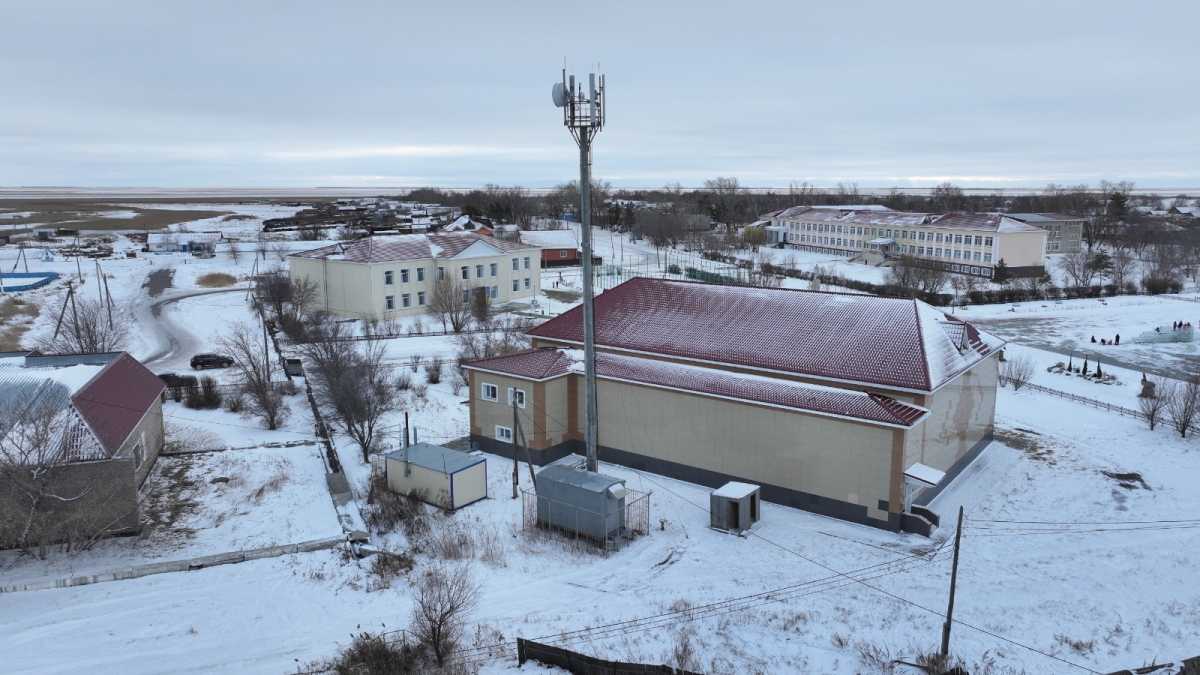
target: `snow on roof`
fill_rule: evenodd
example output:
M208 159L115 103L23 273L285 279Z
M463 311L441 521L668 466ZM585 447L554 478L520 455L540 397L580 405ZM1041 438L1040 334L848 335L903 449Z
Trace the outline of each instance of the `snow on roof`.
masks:
M914 463L905 470L905 476L926 484L931 486L935 486L941 482L945 476L945 472L921 463Z
M214 242L222 240L222 234L215 232L156 232L150 233L147 237L147 243L152 244L187 242Z
M845 417L888 426L911 427L922 421L927 412L925 408L904 403L881 395L800 382L774 377L604 352L596 354L596 371L599 379L694 393L712 397L824 415ZM583 372L582 351L567 349L536 349L510 355L468 362L465 368L541 381Z
M556 463L552 463L546 466L536 473L536 478L538 482L546 480L573 486L590 492L601 493L607 491L612 485L625 485L625 480Z
M534 246L544 248L567 249L577 250L580 245L578 238L574 230L564 229L562 230L522 230L519 235L522 242Z
M63 386L69 395L73 395L96 376L104 366L90 365L75 365L61 368L43 367L26 368L22 366L24 359L4 359L4 363L0 365L0 378L7 382L33 382L50 381Z
M1040 213L1014 213L1006 214L1010 217L1027 223L1050 222L1058 222L1084 220L1082 216L1074 216L1048 212L1042 212Z
M462 232L458 233L439 233L370 237L336 244L293 254L289 257L316 259L335 259L358 263L371 263L442 258L453 258L474 244L482 242L502 252L510 252L535 248L516 242L501 240L475 233Z
M950 319L920 300L798 290L750 288L635 277L595 298L596 345L610 349L662 355L681 359L879 387L928 392L997 349L1002 341L986 336L960 352L945 334L950 325L957 336L962 322ZM531 337L571 344L582 344L582 307L577 307L528 331ZM931 370L930 353L938 363ZM970 327L976 337L986 335ZM955 350L955 359L945 349Z
M720 488L713 491L713 495L720 497L732 499L742 499L752 494L761 488L760 486L741 482L732 481L727 483Z
M407 461L412 464L437 472L451 475L470 467L482 463L484 459L461 451L425 443L418 443L409 447L392 451L385 454L386 458L401 461Z
M1043 229L1034 225L1026 223L1016 219L1008 217L1003 217L995 229L998 232L1033 232L1040 231Z

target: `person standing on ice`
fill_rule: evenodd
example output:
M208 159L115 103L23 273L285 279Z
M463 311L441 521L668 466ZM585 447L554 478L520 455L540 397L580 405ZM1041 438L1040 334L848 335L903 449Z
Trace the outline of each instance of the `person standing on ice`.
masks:
M1119 346L1120 342L1120 335L1116 333L1114 341L1114 345Z

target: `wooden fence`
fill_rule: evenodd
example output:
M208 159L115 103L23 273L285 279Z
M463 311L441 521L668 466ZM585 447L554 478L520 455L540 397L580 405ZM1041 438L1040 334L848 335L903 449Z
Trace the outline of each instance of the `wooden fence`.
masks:
M1145 420L1145 415L1140 411L1094 399L1031 383L1024 383L1022 387L1082 404L1138 419Z
M639 664L604 660L559 647L517 638L518 663L522 665L528 660L534 660L546 665L557 666L577 675L700 675L694 672L663 665Z

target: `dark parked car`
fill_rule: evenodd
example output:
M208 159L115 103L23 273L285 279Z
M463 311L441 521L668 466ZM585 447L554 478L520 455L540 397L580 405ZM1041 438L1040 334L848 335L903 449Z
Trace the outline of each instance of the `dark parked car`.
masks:
M204 353L206 354L198 354L192 357L190 364L193 369L197 370L209 368L226 368L234 365L234 360L230 357L218 354Z

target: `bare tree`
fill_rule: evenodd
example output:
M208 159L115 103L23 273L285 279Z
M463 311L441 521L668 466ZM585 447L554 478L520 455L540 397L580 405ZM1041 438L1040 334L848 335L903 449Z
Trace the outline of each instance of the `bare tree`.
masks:
M742 192L737 177L719 177L704 181L704 189L710 215L714 221L725 226L729 232L733 232L738 224L743 219L744 205L742 198Z
M1060 268L1071 280L1075 286L1090 286L1092 281L1095 277L1096 270L1092 263L1092 254L1089 249L1085 248L1077 252L1063 255L1059 263Z
M1187 380L1177 385L1173 385L1167 388L1170 392L1166 407L1169 421L1174 429L1183 437L1191 430L1200 400L1200 376L1193 375Z
M1132 281L1131 276L1136 266L1136 259L1129 247L1117 242L1114 247L1110 260L1111 265L1110 272L1113 283L1120 288L1125 286L1127 282Z
M369 462L370 453L375 449L377 431L384 417L399 406L398 387L383 359L386 353L385 342L374 339L352 342L344 339L342 323L327 320L316 330L310 342L304 345L303 350L316 374L316 392L322 407L328 409L337 426L359 446L364 462Z
M122 348L127 339L129 322L122 307L113 306L110 319L109 307L97 299L79 297L75 295L62 309L57 335L50 334L37 341L37 348L46 353L96 353L116 351Z
M465 297L465 290L460 281L448 272L435 282L431 293L428 307L430 313L441 320L444 332L448 326L456 333L462 332L470 316L470 305L469 298Z
M1152 388L1150 395L1139 397L1138 403L1139 409L1148 424L1150 429L1154 430L1161 420L1172 394L1169 383L1163 378L1155 377L1151 378Z
M476 324L481 327L486 326L490 320L492 315L492 307L489 288L485 287L478 287L471 290L471 294L470 313Z
M1016 392L1031 380L1035 372L1036 368L1031 358L1025 355L1021 355L1006 360L1001 364L1000 371L1001 384L1011 384Z
M80 418L74 414L66 387L45 382L2 382L6 395L0 397L0 548L16 548L43 559L51 543L63 543L68 551L87 549L119 522L130 515L130 511L107 508L120 488L119 481L82 481L63 460L65 454L83 454L91 450L99 451L99 444Z
M439 667L444 665L446 659L461 642L466 617L474 610L478 602L479 588L471 577L467 566L450 567L444 564L439 564L430 568L418 581L413 606L410 628L419 642L431 650Z
M237 266L240 261L240 252L238 248L237 242L233 240L229 240L227 243L227 254L231 262L236 266Z
M268 429L275 430L285 420L288 410L272 379L273 368L269 350L270 346L265 335L255 328L241 322L234 327L232 332L220 340L221 348L234 362L234 368L246 397L245 405L247 412L261 419Z
M933 294L940 293L950 281L950 276L945 270L922 263L912 256L901 256L888 271L888 282L906 289Z

